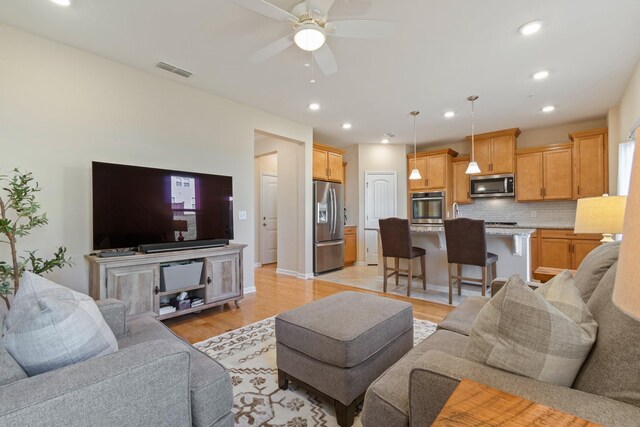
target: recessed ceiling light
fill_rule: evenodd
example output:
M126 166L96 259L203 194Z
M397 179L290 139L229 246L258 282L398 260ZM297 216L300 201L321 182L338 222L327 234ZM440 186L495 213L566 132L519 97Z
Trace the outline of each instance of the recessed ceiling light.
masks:
M451 118L455 116L455 112L453 111L448 111L444 113L444 117L447 118Z
M316 103L312 103L308 105L308 108L311 110L316 111L320 109L320 104Z
M383 144L387 144L391 141L389 139L385 138L381 140L381 143Z
M343 129L347 130L352 128L352 127L351 123L343 123L342 125L342 129Z
M540 80L544 79L548 77L550 73L546 70L541 70L543 71L539 71L533 74L533 78L536 80Z
M551 105L541 108L543 112L547 113L551 112L555 110L555 106Z
M61 6L70 6L71 2L70 0L50 0L54 3Z
M542 27L542 21L536 20L525 23L521 26L518 31L523 35L527 36L532 35L538 32Z

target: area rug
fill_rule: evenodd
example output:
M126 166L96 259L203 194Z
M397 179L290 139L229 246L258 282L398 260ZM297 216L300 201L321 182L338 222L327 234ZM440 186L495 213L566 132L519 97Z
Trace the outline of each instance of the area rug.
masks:
M217 336L193 345L225 366L230 372L234 395L234 408L235 426L294 427L333 427L337 425L332 402L322 400L291 383L287 391L278 389L277 381L275 326L275 318L272 317L245 327ZM435 332L436 324L428 321L414 319L414 345L422 341ZM361 426L358 413L354 426Z

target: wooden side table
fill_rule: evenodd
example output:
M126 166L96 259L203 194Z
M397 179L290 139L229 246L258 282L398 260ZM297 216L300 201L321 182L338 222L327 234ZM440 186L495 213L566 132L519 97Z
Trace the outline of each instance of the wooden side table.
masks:
M488 427L498 426L502 427L547 426L552 427L583 426L594 427L599 425L570 414L515 396L468 379L463 379L448 400L432 426L443 427L479 426Z

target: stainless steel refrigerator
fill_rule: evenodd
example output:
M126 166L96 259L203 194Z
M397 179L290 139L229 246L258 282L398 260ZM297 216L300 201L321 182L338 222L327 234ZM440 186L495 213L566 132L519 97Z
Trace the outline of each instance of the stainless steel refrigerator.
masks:
M314 181L313 185L314 189L314 275L324 272L341 268L344 266L344 222L343 184L320 181Z

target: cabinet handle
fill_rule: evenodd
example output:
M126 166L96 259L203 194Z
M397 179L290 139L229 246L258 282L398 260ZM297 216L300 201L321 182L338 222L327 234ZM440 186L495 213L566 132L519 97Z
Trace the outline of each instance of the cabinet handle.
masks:
M159 294L160 290L161 289L157 286L155 286L154 291L154 292L156 295Z
M577 193L579 196L580 192L580 185L578 185L577 188Z
M212 282L212 281L211 277L207 277L207 284L211 284Z
M540 188L540 196L543 197L544 196L543 192L543 188Z
M546 196L546 188L543 188L542 191L543 195L542 193L543 197Z
M424 181L426 181L426 185L428 188L429 183L429 179L428 178Z
M470 192L467 192L467 199L470 199Z

